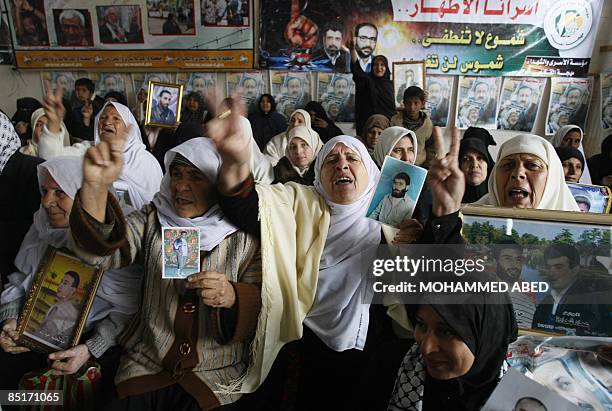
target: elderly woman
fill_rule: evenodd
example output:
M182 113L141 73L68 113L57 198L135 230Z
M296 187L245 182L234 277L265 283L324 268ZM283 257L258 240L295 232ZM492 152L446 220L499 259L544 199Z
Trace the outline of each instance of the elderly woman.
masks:
M390 126L390 122L388 118L380 114L376 114L369 117L364 126L363 132L363 136L362 140L366 146L369 153L373 156L375 147L379 140L381 134L384 130Z
M219 178L220 204L226 215L235 223L246 230L259 235L262 241L263 305L254 345L256 351L253 364L235 387L243 392L253 392L266 378L280 350L285 344L297 340L301 361L297 401L302 409L316 409L321 397L329 398L327 407L338 409L357 408L358 396L340 396L331 394L353 390L362 373L369 354L363 351L368 341L375 345L377 326L371 324L370 306L362 302L366 265L363 261L364 254L379 246L381 239L378 223L364 217L379 178L379 171L363 144L353 137L337 136L326 143L316 158L314 188L292 183L269 186L254 185L248 164L248 136L240 126L237 114L232 114L229 119L215 121L209 131L223 158L223 165ZM457 212L460 202L433 204L438 217ZM405 238L419 229L407 227L396 236L396 242L406 242ZM435 187L449 187L437 177L433 181Z
M490 133L485 129L477 127L469 127L465 132L460 147L459 157L460 167L465 175L466 181L466 188L462 203L472 203L477 201L485 195L488 191L488 184L489 176L495 164L488 150L489 145L497 145Z
M409 410L447 410L471 411L481 409L497 385L507 366L505 360L509 344L517 339L517 326L511 302L507 294L491 293L480 295L473 295L468 303L455 305L428 302L426 298L421 304L407 307L408 315L414 327L415 343L405 356L397 377L388 409L392 411ZM428 297L435 301L437 297Z
M284 155L288 142L288 132L293 128L301 125L309 129L310 133L318 135L311 127L311 118L308 112L299 108L291 114L286 131L280 133L274 136L267 144L263 153L268 157L272 166L275 166Z
M109 142L120 138L120 134L127 133L127 141L124 147L124 154L125 162L122 174L115 184L115 188L119 191L128 194L124 197L128 203L138 209L149 202L158 190L162 176L161 168L153 155L147 151L142 139L138 124L128 107L116 102L106 102L95 120L94 135L95 145L103 141ZM56 138L44 138L39 141L39 152L41 157L48 159L61 155L69 155L82 156L92 145L86 141L69 146L63 146L62 142ZM54 117L61 118L58 113L61 105L61 98L56 94L49 92L45 98L45 113L49 118Z
M212 141L204 138L195 138L169 151L166 156L166 174L153 201L141 210L124 215L114 197L107 192L122 173L122 141L103 142L89 150L85 156L83 186L75 202L71 217L71 230L80 256L103 267L121 267L137 262L144 265L143 305L122 341L124 351L115 380L119 397L106 407L110 410L147 409L153 401L159 410L177 406L189 409L211 410L238 400L239 394L219 393L219 387L226 385L245 371L248 362L249 338L255 331L261 299L258 285L261 280L258 255L258 242L228 222L217 204L217 192L214 185L222 163ZM200 229L200 272L185 279L162 279L162 227L190 227Z
M248 116L253 132L254 138L260 150L264 150L269 141L276 135L287 129L287 122L284 116L276 111L276 103L272 95L268 94L262 94L257 105L257 110Z
M55 139L61 141L64 146L70 146L70 137L66 127L61 117L52 117L51 113L47 114L44 108L40 108L33 112L31 117L32 131L31 139L28 139L26 146L20 148L20 151L24 154L36 157L40 157L38 146L38 142L44 139Z
M76 373L92 356L102 365L102 379L103 391L112 391L114 387L113 378L118 360L119 348L110 349L118 344L118 336L127 326L132 315L137 311L142 269L135 266L120 270L109 270L104 273L85 326L85 333L80 343L74 347L47 355L31 352L27 348L17 345L16 322L37 273L39 265L48 247L61 248L69 245L69 217L75 196L82 180L82 158L72 156L55 158L38 166L39 185L42 198L39 209L34 216L34 221L23 242L15 261L17 271L9 276L9 281L0 298L0 323L3 323L0 339L2 368L0 378L2 389L16 389L19 380L24 373L36 369L50 367L55 375Z
M578 183L582 177L585 165L585 160L580 150L572 147L557 147L555 150L562 164L565 181L569 183Z
M285 183L291 181L301 184L308 185L313 185L314 181L314 170L311 166L316 156L323 146L320 137L304 126L299 126L292 129L288 132L289 143L286 149L286 154L277 164L274 168L274 183Z
M583 158L586 158L582 142L584 135L582 130L579 126L573 125L567 125L560 128L552 137L551 143L555 148L564 147L570 147L579 150L581 153ZM586 163L583 162L582 173L579 182L583 184L591 184L592 182L590 172Z
M4 284L5 276L16 270L13 263L19 249L20 244L32 223L32 217L40 205L40 195L37 178L37 165L44 161L39 158L25 155L20 152L21 141L10 120L6 114L0 111L0 232L6 234L0 236L0 283Z
M508 140L500 147L496 163L491 171L488 186L488 193L475 203L478 204L523 208L532 208L565 211L580 211L569 189L565 183L563 167L552 145L546 140L536 135L526 134L520 134Z

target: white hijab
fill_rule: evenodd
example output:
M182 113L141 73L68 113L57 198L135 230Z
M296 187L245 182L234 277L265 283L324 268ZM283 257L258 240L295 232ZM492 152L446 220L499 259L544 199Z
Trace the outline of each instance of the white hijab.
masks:
M116 186L126 185L131 204L134 208L139 209L146 204L150 202L155 194L159 191L161 180L163 176L160 165L153 155L147 151L142 139L139 126L129 108L117 102L109 102L105 104L100 112L95 119L94 130L95 144L100 143L99 123L99 119L104 110L107 106L112 104L117 110L122 118L126 126L132 125L131 131L126 142L124 150L124 160L123 171Z
M39 264L49 245L56 248L67 247L70 234L70 228L53 228L50 224L45 210L41 205L38 211L34 214L33 223L25 237L15 260L15 265L18 271L8 276L9 283L1 297L2 304L24 297L30 289L37 272ZM105 317L111 312L117 312L127 315L135 313L138 307L138 300L142 269L136 266L132 266L119 270L109 270L104 273L86 323L86 327ZM83 176L82 171L83 158L75 156L59 156L38 165L38 173L39 187L42 193L41 183L49 175L70 198L74 199L77 192L81 185Z
M367 276L367 264L364 264L364 250L373 251L380 243L380 227L376 222L365 217L369 203L373 195L380 176L380 172L363 144L354 137L343 135L333 138L325 144L316 158L314 188L325 200L330 209L331 214L330 227L321 259L315 301L304 322L327 346L336 351L342 351L355 348L363 349L367 334L369 319L369 304L362 304L363 290ZM361 196L352 204L344 205L334 203L324 189L321 180L321 170L325 159L337 144L343 144L359 155L367 172L368 178L367 187Z
M268 142L264 151L265 155L269 157L273 166L275 166L278 162L285 154L289 139L290 124L286 130L276 135ZM302 109L298 109L291 113L290 119L296 114L300 113L303 117L305 122L302 126L307 128L311 134L319 136L317 132L312 129L310 113Z
M384 129L381 134L378 141L374 148L373 157L379 167L382 167L385 157L390 154L395 146L403 137L407 136L411 138L414 149L414 158L417 159L417 141L416 134L412 131L400 126L394 126Z
M4 167L12 155L17 151L18 151L21 145L21 140L16 132L12 123L8 117L4 113L0 112L0 174L2 174Z
M243 134L247 135L250 141L251 158L250 161L250 168L254 178L255 182L265 184L271 184L274 179L273 166L268 157L263 154L259 148L254 138L250 121L246 117L240 116L240 126Z
M551 144L555 147L560 147L563 139L569 132L573 130L578 129L580 133L580 144L578 149L582 154L585 160L583 172L580 179L579 178L579 183L586 184L592 184L592 181L588 167L586 159L587 158L582 143L584 136L582 129L578 126L574 125L567 125L560 128L553 136L551 140Z
M213 205L204 215L193 218L178 217L172 204L170 166L178 153L185 158L204 174L211 184L216 185L218 175L221 164L221 158L213 142L207 138L200 137L191 139L167 152L165 156L165 163L166 173L162 180L160 191L154 196L153 203L157 209L158 220L163 227L200 227L200 250L209 251L216 247L223 239L238 230L224 216L218 204Z
M28 141L28 145L23 147L20 149L22 153L33 156L39 156L38 147L38 143L35 137L35 131L36 124L41 117L45 116L44 108L39 108L32 113L30 122L32 129L32 133L31 137ZM61 120L60 128L60 132L62 135L63 146L70 146L70 137L65 124ZM47 128L46 124L44 127Z
M570 191L565 182L562 164L553 147L546 139L532 134L520 134L508 140L500 147L495 165L491 172L488 184L488 193L474 204L478 204L500 206L500 198L497 191L496 182L496 171L500 161L507 156L520 153L532 154L540 158L547 164L548 170L548 175L543 195L536 209L542 209L564 211L580 211Z
M304 126L297 126L289 131L287 140L288 142L287 146L285 150L285 155L291 164L294 169L301 175L302 175L308 170L308 166L305 170L301 170L292 163L289 154L289 149L291 141L295 138L299 138L303 140L310 146L313 151L313 160L321 150L323 148L323 144L318 134L313 132L308 128Z

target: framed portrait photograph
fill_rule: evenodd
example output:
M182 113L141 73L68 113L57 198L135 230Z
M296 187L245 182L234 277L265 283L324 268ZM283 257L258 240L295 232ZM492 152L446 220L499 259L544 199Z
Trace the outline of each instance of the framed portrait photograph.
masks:
M312 98L311 84L312 84L310 72L274 71L270 70L270 82L271 92L277 104L276 111L283 115L288 120L293 112L297 109L303 108Z
M200 236L199 229L191 227L162 227L163 251L162 279L183 279L200 271Z
M19 317L17 328L19 344L40 352L53 352L67 349L78 344L82 332L99 284L103 274L102 269L84 263L65 250L59 250L49 246L42 260L23 309Z
M145 125L149 125L161 127L171 128L178 124L180 120L183 90L183 86L178 84L155 82L149 82L149 86L147 100L147 107Z
M497 105L501 82L501 77L469 76L461 76L459 79L459 85L457 99L456 118L455 123L458 128L465 129L471 126L481 127L488 129L495 129L497 122Z
M393 79L394 93L396 100L396 104L398 108L403 108L403 99L404 91L411 86L417 86L425 90L425 61L412 61L406 62L402 62L393 62Z
M398 228L401 222L412 217L414 210L419 196L425 181L427 170L400 160L387 156L384 161L381 171L381 176L370 204L366 216L383 224Z
M429 116L435 126L446 127L448 124L448 120L450 108L450 102L452 94L455 76L435 75L426 75L426 101L424 110Z
M604 215L558 211L467 205L461 209L463 222L462 235L470 250L486 259L488 273L511 285L538 284L538 288L510 294L514 306L517 322L521 330L544 334L608 337L612 336L612 262L611 247L612 219Z
M355 87L351 74L339 73L331 73L317 72L317 78L318 100L320 102L329 118L336 122L354 122L355 93Z
M602 186L573 183L566 183L574 197L574 198L582 212L589 213L606 214L610 213L612 204L612 191L606 186Z
M88 9L52 9L55 32L57 39L57 45L61 47L93 47L92 21L90 13Z
M546 120L545 135L553 135L562 127L569 124L574 124L584 129L592 92L592 78L551 78L551 92Z
M524 77L506 77L503 81L498 112L497 128L501 130L513 130L531 132L533 127L547 79L546 78Z

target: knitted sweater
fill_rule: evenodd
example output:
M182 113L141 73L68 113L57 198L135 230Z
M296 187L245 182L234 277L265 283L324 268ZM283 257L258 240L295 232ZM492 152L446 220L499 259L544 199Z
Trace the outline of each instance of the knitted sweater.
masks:
M259 286L261 282L261 267L258 242L251 236L239 231L229 236L210 252L201 252L201 270L225 273L236 291L236 304L230 309L209 307L202 304L199 294L185 289L184 280L162 279L162 244L161 229L155 207L147 204L141 211L134 211L125 218L112 195L107 207L105 224L99 223L84 211L77 195L71 215L71 229L75 244L73 248L82 259L106 267L121 267L139 261L145 268L141 308L121 339L124 351L115 380L120 398L152 391L177 383L196 399L203 411L236 401L241 395L214 392L242 375L248 366L250 337L254 334L261 302Z

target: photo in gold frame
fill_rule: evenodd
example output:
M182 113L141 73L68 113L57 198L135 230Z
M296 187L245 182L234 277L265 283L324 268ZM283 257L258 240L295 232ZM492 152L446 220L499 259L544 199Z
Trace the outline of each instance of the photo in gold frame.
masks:
M183 92L183 85L171 83L154 82L150 81L148 87L147 105L145 125L159 127L172 128L178 125L180 121Z

